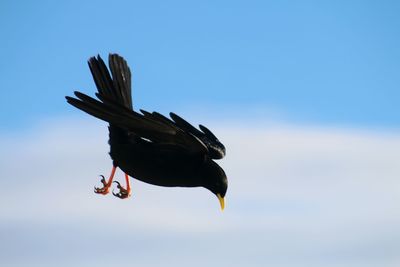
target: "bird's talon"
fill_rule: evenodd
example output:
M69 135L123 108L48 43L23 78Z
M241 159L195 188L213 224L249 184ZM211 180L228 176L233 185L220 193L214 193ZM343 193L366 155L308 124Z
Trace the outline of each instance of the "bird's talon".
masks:
M113 182L117 184L117 188L120 189L122 188L119 182L117 181L115 181Z
M105 187L107 184L104 176L103 175L99 175L102 177L101 182Z
M128 187L128 189L123 188L118 182L115 183L119 184L117 186L119 190L119 192L118 193L112 192L114 196L119 198L121 199L125 199L131 196L131 191Z
M104 195L108 194L110 190L111 184L108 184L106 181L104 176L103 175L99 175L102 177L101 182L103 185L103 187L99 188L101 187L94 187L94 191L96 194L100 194Z

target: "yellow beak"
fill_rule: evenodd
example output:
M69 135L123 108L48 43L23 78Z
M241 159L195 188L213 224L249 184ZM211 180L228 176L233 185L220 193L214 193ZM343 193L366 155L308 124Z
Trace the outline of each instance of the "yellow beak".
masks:
M218 199L220 203L221 211L223 211L225 206L225 202L223 197L219 194L217 194Z

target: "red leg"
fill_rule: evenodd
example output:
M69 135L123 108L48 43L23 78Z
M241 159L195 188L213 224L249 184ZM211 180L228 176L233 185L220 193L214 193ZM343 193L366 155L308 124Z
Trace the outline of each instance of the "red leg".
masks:
M95 187L94 192L98 194L102 194L105 195L109 193L110 191L111 185L116 171L116 167L114 165L113 167L110 176L107 182L106 181L103 175L100 176L102 177L101 181L104 187L100 188Z

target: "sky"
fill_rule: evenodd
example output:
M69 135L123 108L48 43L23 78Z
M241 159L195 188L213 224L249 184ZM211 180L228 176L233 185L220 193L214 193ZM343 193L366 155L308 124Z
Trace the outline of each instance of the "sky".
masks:
M0 100L0 180L5 189L0 196L0 265L15 267L32 266L113 266L117 264L144 266L276 266L281 267L318 266L400 266L400 234L400 181L400 104L400 75L400 4L396 1L54 1L5 1L0 2L0 89L2 93ZM97 196L92 191L94 185L99 185L99 174L109 174L111 163L108 154L106 124L68 105L64 98L76 89L93 96L96 90L86 63L89 57L99 54L105 59L111 51L126 57L133 74L133 103L135 109L155 110L167 114L172 110L192 122L209 126L227 147L227 157L219 162L228 175L229 183L225 211L220 213L217 199L204 189L161 188L133 180L133 197L123 202L111 196Z
M109 52L117 52L126 57L134 73L134 102L141 108L170 112L172 101L176 111L189 113L191 108L201 113L241 114L245 117L263 117L267 115L297 123L313 123L378 128L398 128L400 109L397 104L400 60L400 21L398 14L400 4L395 1L281 1L171 1L27 1L23 4L12 1L3 1L0 5L0 28L3 38L1 46L0 82L7 94L0 99L2 130L33 125L42 118L75 114L60 95L66 95L77 89L90 93L95 90L85 61L91 56L100 54L105 58Z

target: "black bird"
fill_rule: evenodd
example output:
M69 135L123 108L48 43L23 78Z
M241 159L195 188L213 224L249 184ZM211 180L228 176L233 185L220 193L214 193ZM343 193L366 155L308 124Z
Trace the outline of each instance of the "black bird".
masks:
M200 131L174 113L170 113L170 119L157 112L151 113L143 110L139 113L133 110L131 94L131 72L125 60L117 54L109 54L109 67L111 74L100 56L90 58L88 64L98 91L96 95L98 100L76 91L74 93L76 98L66 96L67 102L91 115L109 123L109 135L110 155L113 161L113 166L111 174L107 182L102 175L102 188L95 188L95 193L108 194L112 183L115 172L117 167L124 171L127 187L123 187L116 181L119 192L113 194L122 199L130 196L131 192L129 176L150 184L169 187L205 187L218 197L222 209L224 209L224 199L227 189L227 178L224 171L213 159L222 159L225 155L225 147L210 130L199 124Z

